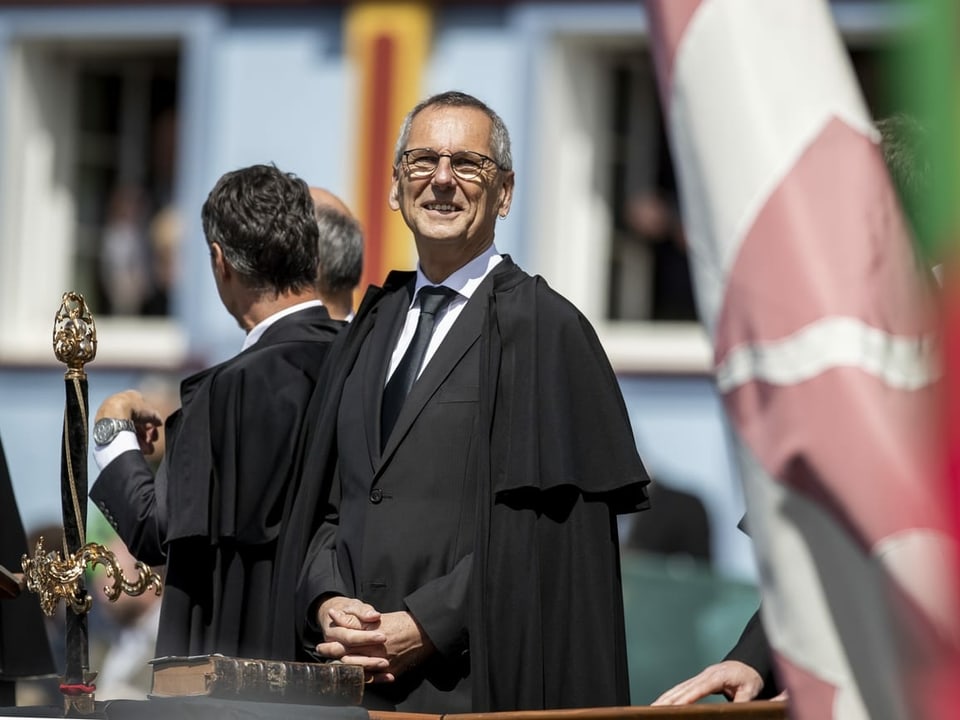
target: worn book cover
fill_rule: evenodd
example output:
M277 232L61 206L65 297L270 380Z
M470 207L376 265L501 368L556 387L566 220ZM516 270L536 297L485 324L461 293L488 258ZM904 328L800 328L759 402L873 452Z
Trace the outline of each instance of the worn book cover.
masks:
M157 658L151 661L153 672L151 697L209 696L218 698L328 705L358 705L362 700L364 681L363 669L359 666L339 663L315 663L227 657L219 654L196 656L176 656Z

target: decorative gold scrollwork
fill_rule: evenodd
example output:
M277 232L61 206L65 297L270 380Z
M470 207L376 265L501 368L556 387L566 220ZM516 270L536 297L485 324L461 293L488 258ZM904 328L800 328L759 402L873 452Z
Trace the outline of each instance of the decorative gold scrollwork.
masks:
M71 291L63 293L61 306L56 315L53 336L54 351L57 358L68 366L67 377L84 377L84 364L93 360L96 354L97 343L95 322L81 294Z
M114 601L123 593L133 596L141 595L152 587L158 597L162 590L162 581L156 573L142 562L136 562L138 577L132 581L126 578L113 552L102 545L94 543L85 544L75 553L63 559L58 551L45 551L42 537L39 537L33 558L23 555L22 563L27 589L38 594L43 612L49 616L53 615L61 597L69 605L75 614L88 613L92 605L92 598L88 594L80 592L79 583L88 565L103 565L108 577L112 578L112 584L104 586L103 590L108 600Z

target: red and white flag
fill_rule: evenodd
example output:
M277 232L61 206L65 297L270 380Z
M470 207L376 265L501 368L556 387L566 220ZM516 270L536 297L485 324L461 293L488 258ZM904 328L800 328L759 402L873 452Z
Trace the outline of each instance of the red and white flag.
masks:
M700 315L713 342L717 383L736 435L751 534L760 570L764 622L780 673L790 692L792 716L805 720L932 717L917 687L951 660L960 634L955 572L956 542L940 479L935 402L939 385L933 305L914 259L911 238L883 160L877 133L825 0L647 0L647 8L665 116L680 187L682 209Z

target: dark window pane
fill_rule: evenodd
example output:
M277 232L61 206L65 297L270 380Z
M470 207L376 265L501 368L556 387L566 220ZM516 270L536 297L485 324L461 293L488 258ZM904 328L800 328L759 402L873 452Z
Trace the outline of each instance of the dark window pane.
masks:
M67 57L77 79L76 146L74 174L77 206L75 280L96 313L107 315L166 315L179 226L170 216L176 145L177 89L179 66L177 49L136 51L128 45L115 51L101 46L94 54L78 49Z

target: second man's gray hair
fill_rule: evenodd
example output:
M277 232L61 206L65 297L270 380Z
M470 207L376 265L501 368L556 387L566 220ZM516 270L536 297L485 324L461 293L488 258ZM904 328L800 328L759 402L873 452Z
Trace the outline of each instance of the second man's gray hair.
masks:
M319 231L319 268L318 281L321 292L337 293L355 288L360 283L363 261L363 235L361 227L355 219L333 208L321 206L314 209Z

